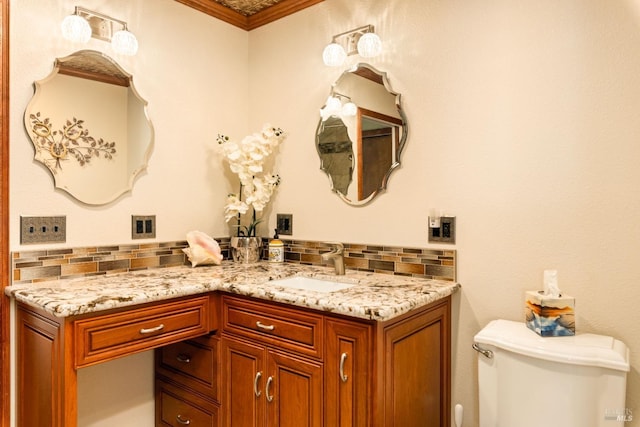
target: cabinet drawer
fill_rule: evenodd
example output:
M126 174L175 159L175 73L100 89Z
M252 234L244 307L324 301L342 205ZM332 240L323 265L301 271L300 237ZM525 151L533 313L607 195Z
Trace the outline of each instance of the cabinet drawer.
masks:
M209 397L218 400L219 351L219 338L208 335L202 337L165 346L156 350L156 372L173 380L187 387L200 392Z
M76 368L93 364L120 356L150 349L163 345L203 335L209 332L210 307L208 296L203 296L156 304L126 311L74 321L76 342L75 359Z
M311 356L321 358L323 353L323 319L321 315L308 312L303 310L274 305L225 295L223 299L223 331L246 337Z
M189 394L174 386L161 381L156 384L156 425L161 426L183 427L187 425L191 427L217 427L219 424L219 407L215 404L207 400L194 395Z

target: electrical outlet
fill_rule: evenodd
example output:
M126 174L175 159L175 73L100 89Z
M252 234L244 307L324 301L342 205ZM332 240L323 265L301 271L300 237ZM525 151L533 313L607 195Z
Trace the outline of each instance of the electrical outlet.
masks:
M428 231L428 242L449 243L455 244L455 217L440 217L440 223L438 227L433 227L429 226ZM431 223L431 219L429 222Z
M292 214L277 214L277 231L279 235L292 235Z
M131 235L133 239L156 238L156 215L132 215L131 228Z
M20 216L21 230L20 238L21 244L54 243L62 243L66 242L66 216Z

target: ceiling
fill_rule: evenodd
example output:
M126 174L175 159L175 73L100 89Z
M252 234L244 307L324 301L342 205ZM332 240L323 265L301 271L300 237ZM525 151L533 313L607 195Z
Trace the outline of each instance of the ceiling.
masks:
M231 24L248 31L299 11L325 0L176 0L178 2Z

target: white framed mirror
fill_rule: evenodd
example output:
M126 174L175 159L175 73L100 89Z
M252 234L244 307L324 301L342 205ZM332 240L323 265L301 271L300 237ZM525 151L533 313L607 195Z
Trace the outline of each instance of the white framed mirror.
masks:
M56 59L51 74L45 78L35 82L35 92L26 109L24 119L25 127L34 147L34 159L42 164L52 175L55 187L63 190L81 202L91 205L103 205L111 202L132 189L136 179L146 168L152 151L154 135L153 127L146 110L147 103L137 92L133 84L132 76L125 71L112 59L99 51L83 50L63 58Z
M387 183L391 172L400 166L401 155L407 139L407 121L401 106L400 95L391 89L386 73L377 70L369 64L358 64L351 69L345 71L332 87L327 102L321 109L321 117L316 134L316 146L321 162L321 169L328 175L332 191L350 205L365 205L387 188Z

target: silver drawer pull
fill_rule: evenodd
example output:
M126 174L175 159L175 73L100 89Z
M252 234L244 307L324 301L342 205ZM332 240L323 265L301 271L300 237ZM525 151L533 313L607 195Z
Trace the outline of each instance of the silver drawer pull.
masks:
M253 387L254 385L254 393L256 397L260 397L261 393L261 392L258 388L258 383L262 375L262 372L258 372L255 377Z
M273 325L266 325L262 323L259 321L257 321L256 324L257 327L261 329L269 331L273 331L275 328L275 326Z
M344 365L348 355L346 352L341 354L339 369L339 373L341 381L343 382L347 382L348 378L348 377L344 372Z
M493 352L490 350L484 349L480 347L477 343L474 343L472 346L473 349L480 353L484 356L490 359L493 358Z
M176 417L177 422L183 425L190 425L191 421L192 420L187 419L183 419L181 415L179 413Z
M191 360L189 356L185 354L180 354L176 356L177 361L181 362L182 363L190 363L191 361Z
M274 397L272 394L270 397L269 393L269 390L271 385L273 381L273 377L271 376L270 376L269 377L266 384L265 390L266 398L268 402L272 402Z
M164 324L161 324L157 326L152 328L144 328L140 329L139 333L142 334L148 334L160 331L163 329L164 329Z

